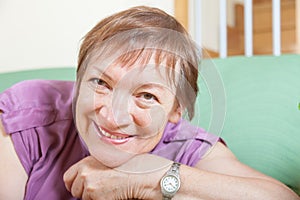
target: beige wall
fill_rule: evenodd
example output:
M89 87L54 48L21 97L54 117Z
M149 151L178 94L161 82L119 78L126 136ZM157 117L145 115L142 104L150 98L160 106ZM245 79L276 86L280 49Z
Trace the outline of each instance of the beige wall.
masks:
M90 0L86 1L68 0L28 0L24 1L20 0L5 0L0 2L0 24L1 28L0 35L0 72L13 71L25 69L41 68L46 67L76 66L77 56L80 40L91 27L101 19L115 12L132 6L141 5L148 5L160 8L173 15L173 0L110 0L106 1L102 0Z
M229 26L234 26L235 17L234 14L235 5L239 3L240 4L244 4L244 0L227 0L227 21Z
M213 0L205 1L207 0L202 0L201 3L201 22L202 26L201 37L202 43L198 45L203 46L209 50L218 51L218 25L219 15L218 11L214 10L219 6L219 0ZM194 2L199 0L189 0L189 12L188 16L189 20L189 31L193 38L196 38L195 33L196 32L195 27L195 20L194 18L196 14L197 8L195 7L196 3Z

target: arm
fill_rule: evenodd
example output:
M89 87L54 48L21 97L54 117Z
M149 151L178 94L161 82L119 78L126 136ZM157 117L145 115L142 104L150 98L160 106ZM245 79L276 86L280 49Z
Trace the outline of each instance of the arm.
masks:
M173 199L186 199L190 200L197 199L239 199L265 199L276 199L280 200L284 199L295 200L299 200L300 198L295 194L291 190L281 183L250 168L240 163L230 151L219 142L206 157L197 164L195 168L182 165L180 169L181 182L182 182L180 189ZM161 178L169 168L171 161L152 155L139 155L127 163L117 170L105 168L92 157L90 157L73 166L64 176L67 188L77 197L81 197L82 193L92 199L101 199L106 194L106 198L115 199L126 199L130 198L149 199L162 199L159 183ZM155 160L158 162L165 162L164 167L148 173L123 173L128 169L132 169L143 172L148 165L147 164L151 163ZM88 166L93 162L93 170ZM100 165L104 170L98 170ZM140 163L146 163L146 165L140 165Z
M5 132L0 119L0 164L0 195L1 199L13 199L11 200L23 199L27 180L27 175L24 169L19 160L14 148L13 143L9 135L8 136ZM1 110L0 113L1 116Z
M244 199L278 199L278 200L282 199L299 200L300 198L282 183L272 178L260 173L249 167L239 162L229 149L219 142L207 156L196 165L196 168L192 168L185 166L182 167L181 172L183 178L181 192L176 195L174 199ZM190 197L186 197L190 194ZM199 191L201 192L194 192Z

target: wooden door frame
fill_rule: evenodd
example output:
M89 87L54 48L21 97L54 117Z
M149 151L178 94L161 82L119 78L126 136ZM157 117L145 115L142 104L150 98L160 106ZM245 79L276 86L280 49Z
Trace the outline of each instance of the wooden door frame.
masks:
M177 20L184 26L187 31L188 29L188 0L174 0L174 15Z
M296 37L297 41L297 53L300 54L300 0L296 0L296 33L297 39Z

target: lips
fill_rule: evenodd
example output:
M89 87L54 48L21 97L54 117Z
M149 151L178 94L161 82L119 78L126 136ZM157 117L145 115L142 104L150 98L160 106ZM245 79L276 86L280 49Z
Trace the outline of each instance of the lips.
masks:
M122 144L128 142L133 136L131 135L123 134L109 131L103 128L98 126L94 123L95 127L96 127L97 133L101 138L103 140L113 144Z

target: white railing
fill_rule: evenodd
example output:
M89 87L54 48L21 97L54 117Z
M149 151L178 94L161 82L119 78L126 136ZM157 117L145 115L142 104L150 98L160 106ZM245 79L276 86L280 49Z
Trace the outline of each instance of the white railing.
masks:
M244 34L245 42L244 40L245 46L245 55L248 56L252 56L253 54L253 11L252 0L245 0L244 5Z
M245 38L244 42L245 46L245 56L253 56L253 4L252 0L244 0L244 29L245 33L244 34ZM225 0L219 0L219 55L222 59L227 57L227 15L226 11L227 7L226 5L227 1ZM281 48L280 19L280 0L272 0L272 21L273 51L273 55L281 55ZM196 40L197 44L202 44L201 37L202 36L201 31L202 31L201 24L201 15L202 11L201 0L195 0L196 26L195 24Z
M272 22L273 40L273 54L276 55L280 55L281 53L281 34L280 25L281 27L280 21L281 17L280 6L280 0L273 0L272 3Z
M224 0L220 0L219 13L219 25L220 23L219 30L219 53L221 58L223 58L227 56L227 11L226 13L227 8L226 3L228 1Z

